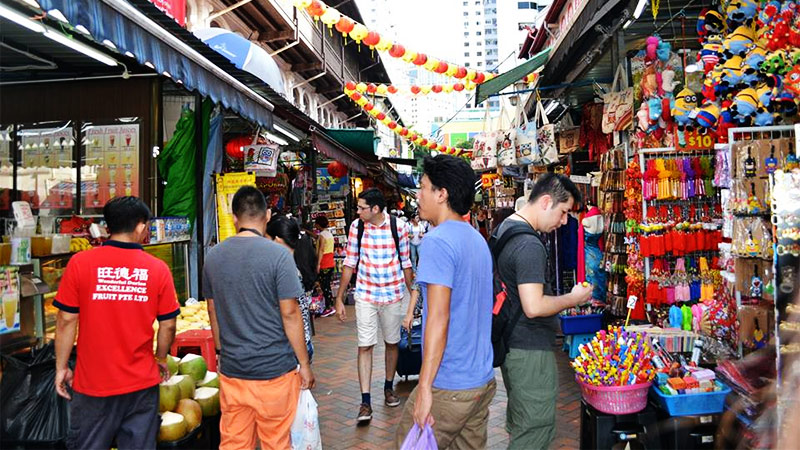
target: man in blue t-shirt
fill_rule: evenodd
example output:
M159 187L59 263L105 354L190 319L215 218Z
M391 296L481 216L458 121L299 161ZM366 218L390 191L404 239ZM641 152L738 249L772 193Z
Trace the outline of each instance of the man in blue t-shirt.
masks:
M472 226L460 218L469 211L473 201L475 174L465 160L445 155L424 159L418 200L420 217L435 226L422 241L417 278L424 299L423 312L423 355L419 382L407 401L396 435L396 443L399 447L413 424L432 424L439 448L486 448L489 407L496 389L492 364L493 356L491 343L492 287L492 260L486 241Z

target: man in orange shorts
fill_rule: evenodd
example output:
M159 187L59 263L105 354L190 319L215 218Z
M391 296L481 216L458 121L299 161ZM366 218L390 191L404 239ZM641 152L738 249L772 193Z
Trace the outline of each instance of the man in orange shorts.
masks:
M303 292L293 258L286 248L263 237L269 218L265 198L255 187L246 186L239 189L232 201L234 220L238 233L213 248L206 258L203 276L203 293L207 300L212 329L217 350L220 355L221 449L252 449L256 447L256 438L260 439L260 449L290 449L290 429L296 413L300 390L313 388L315 382L305 344L303 323L297 299Z

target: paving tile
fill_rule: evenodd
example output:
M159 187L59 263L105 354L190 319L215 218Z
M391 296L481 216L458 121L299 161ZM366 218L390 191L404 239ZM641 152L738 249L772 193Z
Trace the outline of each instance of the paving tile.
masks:
M390 449L394 447L394 434L403 411L405 401L417 383L417 377L410 377L407 381L400 377L395 377L395 391L403 403L399 407L389 408L384 405L382 389L385 375L383 346L376 346L373 357L373 379L370 384L373 401L373 419L369 425L357 426L355 421L360 401L360 389L357 376L356 334L353 307L348 305L348 322L341 323L333 317L315 320L316 333L314 338L315 352L313 367L317 382L313 393L318 404L323 444L325 449ZM578 448L580 401L580 390L574 379L567 355L559 350L555 350L560 383L556 412L557 436L552 445L552 449L568 448L573 449ZM499 369L495 373L497 391L490 408L487 445L488 449L505 449L508 445L508 435L505 431L505 415L507 396ZM557 349L561 342L559 338Z

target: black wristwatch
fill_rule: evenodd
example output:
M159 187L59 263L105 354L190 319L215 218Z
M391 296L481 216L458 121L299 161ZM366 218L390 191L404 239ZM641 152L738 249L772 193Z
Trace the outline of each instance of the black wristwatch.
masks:
M219 355L221 353L221 349L217 348L215 348L215 354Z

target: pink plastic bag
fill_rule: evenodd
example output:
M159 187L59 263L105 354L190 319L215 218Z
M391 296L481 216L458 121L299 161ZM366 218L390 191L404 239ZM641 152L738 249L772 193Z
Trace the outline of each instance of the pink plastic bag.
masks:
M438 448L434 434L431 426L426 424L424 428L421 431L416 422L410 430L402 444L399 450L437 450Z

